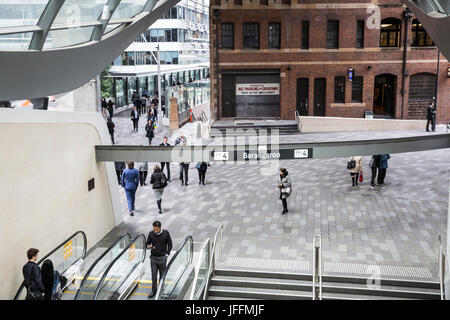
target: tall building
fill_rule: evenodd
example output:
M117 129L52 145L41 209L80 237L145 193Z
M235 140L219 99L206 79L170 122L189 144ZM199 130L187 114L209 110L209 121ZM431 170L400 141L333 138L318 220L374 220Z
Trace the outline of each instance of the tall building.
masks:
M209 77L209 0L182 0L149 28L146 32L142 34L116 59L109 71L114 80L114 93L118 107L131 102L132 92L137 91L141 94L147 90L151 96L157 93L157 48L160 47L161 75L161 88L163 93L170 87L176 85L204 79Z
M425 119L427 106L434 100L438 84L437 121L441 123L450 120L450 81L448 77L449 62L441 54L439 76L436 82L438 55L438 49L422 25L399 0L362 1L312 0L215 0L210 5L211 47L211 105L213 118L253 118L270 117L282 119L294 119L296 111L301 115L363 118L366 111L373 112L375 117L403 119ZM215 82L217 68L219 82Z

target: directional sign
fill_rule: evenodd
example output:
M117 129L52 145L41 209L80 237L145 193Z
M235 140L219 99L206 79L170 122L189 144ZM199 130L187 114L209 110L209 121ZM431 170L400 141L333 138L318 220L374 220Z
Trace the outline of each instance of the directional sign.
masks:
M217 161L225 161L229 160L229 152L214 152L214 160Z
M308 158L308 153L309 155L308 149L295 149L294 152L294 158Z

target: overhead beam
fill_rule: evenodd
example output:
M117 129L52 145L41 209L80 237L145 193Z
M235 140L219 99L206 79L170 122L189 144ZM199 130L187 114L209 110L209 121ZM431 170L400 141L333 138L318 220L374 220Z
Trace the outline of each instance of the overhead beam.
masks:
M66 0L49 0L46 7L41 15L37 25L41 30L34 32L29 46L29 50L42 50L51 27L56 17L59 12L65 1Z
M306 159L311 158L315 159L347 157L356 155L365 156L376 154L389 154L413 152L450 148L450 134L442 134L438 135L370 140L312 143L302 143L256 146L258 145L221 145L170 147L129 146L105 145L95 147L97 161L181 162L198 162L203 161L207 162L220 161L217 159L229 159L224 162L245 161L253 161L257 159L261 161L272 160Z
M102 19L104 18L104 14L103 9L97 21L101 23L101 24L97 26L95 26L91 36L91 41L100 41L108 24L110 21L114 13L121 1L122 0L108 0L107 4L104 7L104 11L107 7L109 11L106 19Z

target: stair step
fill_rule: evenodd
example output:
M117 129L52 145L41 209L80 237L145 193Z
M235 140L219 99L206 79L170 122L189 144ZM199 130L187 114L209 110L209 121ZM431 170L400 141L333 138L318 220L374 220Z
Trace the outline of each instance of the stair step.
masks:
M283 272L273 272L254 270L227 269L221 268L217 268L215 271L215 276L239 277L256 278L261 279L259 278L273 279L302 280L311 281L312 275L310 274L306 274ZM439 282L422 281L414 280L410 280L390 279L382 278L379 283L383 287L394 287L415 288L439 290L440 286ZM342 276L330 275L322 275L322 282L353 284L360 284L367 285L367 278L361 277Z
M385 297L392 297L426 299L440 299L440 292L433 289L390 287L384 286L378 289L368 288L366 284L350 284L322 282L322 292L327 293L331 293L357 295L363 295ZM232 277L214 276L211 281L211 285L239 288L268 289L275 290L300 291L305 291L310 292L312 289L312 281L279 279L250 278L238 277Z
M288 290L282 290L264 289L260 288L256 289L252 288L240 288L221 286L211 286L209 293L209 299L217 298L218 299L230 298L239 299L259 299L282 300L312 300L312 291L296 292ZM406 300L406 299L410 300L412 298L396 297L384 297L370 295L358 294L327 293L322 291L322 299L325 300Z

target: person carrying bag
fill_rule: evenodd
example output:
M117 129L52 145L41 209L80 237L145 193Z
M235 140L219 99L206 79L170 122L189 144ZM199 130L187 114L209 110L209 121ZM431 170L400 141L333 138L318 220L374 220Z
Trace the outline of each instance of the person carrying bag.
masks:
M292 183L287 171L285 168L281 168L280 171L280 180L278 186L278 187L280 191L280 200L282 200L283 206L282 216L283 215L287 213L288 213L287 202L287 198L291 195L292 191Z

